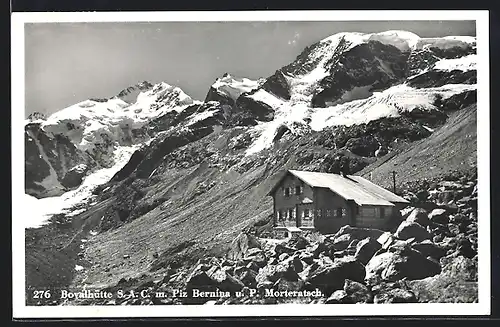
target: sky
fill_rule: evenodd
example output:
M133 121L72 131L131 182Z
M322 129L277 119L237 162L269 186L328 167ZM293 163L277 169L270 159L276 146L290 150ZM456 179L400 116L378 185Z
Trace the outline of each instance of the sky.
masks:
M454 35L475 36L475 21L391 21L293 22L160 22L142 23L138 22L112 23L31 23L25 25L25 116L35 111L50 114L89 98L108 98L117 94L123 89L142 81L148 81L154 84L163 81L169 84L178 86L194 99L203 100L213 82L227 72L234 76L255 79L272 75L279 68L293 61L305 47L337 32L362 32L371 33L389 30L406 30L423 37Z

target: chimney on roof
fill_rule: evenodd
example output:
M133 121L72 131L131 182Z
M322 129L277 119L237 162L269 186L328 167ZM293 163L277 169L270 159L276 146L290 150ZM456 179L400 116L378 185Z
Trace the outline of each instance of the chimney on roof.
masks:
M344 177L345 177L350 174L349 170L349 166L348 163L343 163L340 168L340 175Z

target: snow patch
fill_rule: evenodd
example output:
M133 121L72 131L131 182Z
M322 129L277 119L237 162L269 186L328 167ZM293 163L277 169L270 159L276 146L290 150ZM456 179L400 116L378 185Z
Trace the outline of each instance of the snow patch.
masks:
M278 98L272 94L268 92L263 89L259 89L258 91L251 95L248 95L248 98L250 98L256 101L262 102L268 105L274 109L278 109L284 105L285 103L286 102Z
M384 44L395 46L397 48L402 51L408 51L414 48L418 42L420 37L412 32L397 30L388 31L379 33L369 34L366 39L368 41L378 41Z
M414 47L416 49L437 48L445 50L455 47L466 48L470 46L474 46L476 42L476 37L456 36L446 36L448 37L430 38L420 38Z
M427 126L423 125L422 127L429 131L429 132L433 132L435 130Z
M446 71L459 70L463 71L476 70L477 57L474 53L469 55L458 58L452 59L442 59L436 62L434 66L434 70L442 70Z
M92 198L92 192L97 186L107 182L127 163L134 151L138 149L138 145L129 147L119 147L113 152L115 164L111 167L98 170L86 176L81 185L76 189L65 193L60 196L54 197L50 197L38 199L25 193L25 205L23 206L26 228L36 228L44 225L48 223L51 216L60 213L74 215L83 212L81 208L75 211L78 213L70 212L71 207L77 204L85 203Z
M217 79L215 83L211 86L218 92L227 96L236 101L241 94L249 92L257 88L262 84L263 80L256 81L246 78L237 78L232 76L226 73L223 77Z

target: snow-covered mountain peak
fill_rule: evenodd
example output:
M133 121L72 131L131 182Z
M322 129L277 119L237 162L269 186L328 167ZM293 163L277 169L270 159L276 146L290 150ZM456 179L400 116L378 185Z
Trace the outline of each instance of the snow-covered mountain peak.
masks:
M219 93L224 95L234 100L235 101L241 94L246 93L258 88L258 87L264 83L264 79L260 79L256 81L246 78L242 78L234 77L228 73L226 73L221 77L217 78L213 85L211 87Z
M475 47L476 43L476 38L468 36L445 36L447 37L425 38L420 38L413 48L417 49L436 48L444 50L456 47L463 48L471 47Z
M137 99L138 93L146 91L152 88L153 86L150 82L146 81L142 81L132 86L130 86L120 92L116 97L128 103L134 103Z
M378 41L384 44L395 46L401 51L409 51L415 46L420 38L419 36L411 32L396 30L390 30L385 32L375 33L344 32L335 34L320 41L320 43L331 43L336 46L342 38L350 44L347 50L361 44L371 41Z
M124 139L124 134L131 133L127 131L140 128L153 119L173 110L180 112L190 105L198 103L185 93L178 87L163 82L153 85L145 81L136 85L133 91L139 91L134 102L130 103L119 97L101 100L89 99L63 109L53 114L41 123L41 128L46 132L52 135L64 135L81 150L84 151L93 149L96 143L100 143L108 140L112 142ZM122 90L122 95L127 96L133 92L126 95ZM125 135L125 139L129 138Z
M26 120L26 123L41 122L45 120L47 118L45 114L38 112L34 112L30 114Z
M257 103L262 103L272 108L274 116L273 121L263 121L254 127L252 133L254 141L245 153L253 154L272 146L277 132L283 125L292 130L290 126L294 123L305 124L317 132L327 126L361 124L384 117L392 117L417 110L428 112L438 110L434 105L435 95L439 94L444 98L475 90L475 72L476 66L475 37L454 36L430 38L422 38L415 33L398 30L391 30L378 33L347 32L334 34L308 47L290 64L280 69L257 91L245 96Z
M391 30L383 32L375 33L345 32L335 34L321 40L320 43L330 43L335 47L342 38L350 44L347 50L356 46L357 45L371 41L377 41L387 45L391 45L394 46L403 52L430 47L434 47L442 49L448 49L457 46L462 48L475 45L476 39L475 37L467 36L451 36L428 38L423 38L412 32L400 30Z

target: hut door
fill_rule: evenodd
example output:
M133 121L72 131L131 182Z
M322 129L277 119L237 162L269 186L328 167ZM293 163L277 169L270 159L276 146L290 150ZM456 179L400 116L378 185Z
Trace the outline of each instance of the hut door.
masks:
M298 203L296 206L296 227L300 227L301 225L301 217L303 208Z

